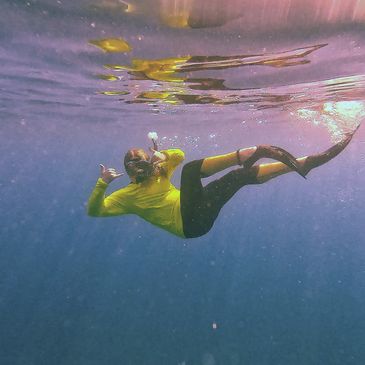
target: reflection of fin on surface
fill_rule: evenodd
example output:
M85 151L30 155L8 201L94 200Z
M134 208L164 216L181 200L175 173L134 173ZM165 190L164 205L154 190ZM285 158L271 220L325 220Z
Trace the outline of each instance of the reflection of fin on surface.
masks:
M293 66L299 64L308 63L308 61L303 58L313 52L327 45L328 44L319 44L317 45L309 46L281 52L249 55L221 56L193 56L188 59L188 61L180 66L180 71L188 72L212 69L223 69L244 66L262 65L266 66L279 67Z
M224 79L204 78L191 78L193 79L189 79L185 80L189 83L189 88L191 89L204 90L235 90L229 88L224 85L225 80Z
M122 52L129 52L133 49L132 48L124 39L120 38L107 38L103 39L89 40L89 44L96 46L101 49L105 52L115 53Z

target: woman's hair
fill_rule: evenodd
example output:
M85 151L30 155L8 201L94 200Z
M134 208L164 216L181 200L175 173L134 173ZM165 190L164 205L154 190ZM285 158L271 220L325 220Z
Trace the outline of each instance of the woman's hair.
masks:
M150 162L150 158L148 154L142 149L133 148L127 151L124 158L124 166L127 173L130 177L135 177L137 183L140 183L146 180L154 174L154 165Z

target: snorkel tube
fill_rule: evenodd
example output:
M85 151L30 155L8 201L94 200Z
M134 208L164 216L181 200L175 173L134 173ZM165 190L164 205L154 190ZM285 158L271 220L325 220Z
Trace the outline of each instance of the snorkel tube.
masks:
M147 136L148 136L148 138L152 141L153 145L153 149L154 151L158 151L158 147L157 142L158 137L157 132L149 132Z
M151 149L150 147L151 152L153 152L152 160L155 164L160 162L166 158L164 154L158 151L158 146L157 142L158 136L156 132L149 132L147 136L151 140L153 144L153 148Z

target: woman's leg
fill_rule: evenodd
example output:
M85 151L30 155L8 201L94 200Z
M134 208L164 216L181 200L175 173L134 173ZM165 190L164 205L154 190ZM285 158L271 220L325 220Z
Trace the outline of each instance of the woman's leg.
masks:
M254 170L256 175L257 169L250 168L252 164L259 159L264 157L276 159L285 163L292 168L298 171L295 158L284 150L271 146L260 146L262 145L238 150L228 154L209 157L205 159L193 161L184 165L181 177L181 192L180 199L184 233L186 237L196 237L205 234L211 228L218 213L216 208L219 204L211 199L211 194L207 193L210 189L203 188L201 181L201 177L207 177L213 174L235 165L245 165L245 169L238 169L238 173L227 174L227 176L234 176L234 182L229 179L229 184L225 184L226 179L219 179L221 188L221 195L226 195L231 196L228 190L224 190L228 185L236 191L245 184L248 177L251 176ZM250 165L246 164L247 160ZM213 185L209 184L210 188Z
M197 160L186 164L183 168L181 180L181 191L180 200L184 234L186 238L192 238L201 236L205 234L210 230L222 207L233 195L237 191L244 185L249 184L259 183L256 178L259 167L255 166L248 169L240 168L230 172L219 179L214 181L203 187L200 178L200 168L205 160Z
M270 146L258 146L251 154L243 165L244 167L231 171L219 179L216 180L203 187L200 178L202 174L213 171L213 167L209 170L203 171L204 162L210 159L209 164L221 168L218 172L232 164L234 159L233 153L228 155L225 161L225 157L218 156L202 160L194 161L185 165L183 169L181 185L181 206L184 225L184 232L187 237L197 237L208 232L213 225L215 220L224 204L230 200L236 192L244 186L250 184L261 184L273 178L292 171L296 166L296 171L301 173L302 176L306 176L312 169L321 165L329 161L336 156L347 146L355 132L347 135L345 139L322 153L303 157L295 160L295 164L292 163L292 156L285 151L279 148ZM280 159L284 162L269 163L252 166L257 159L263 157ZM214 164L215 158L218 158L219 163Z
M229 172L222 177L207 184L204 188L203 197L204 195L204 203L209 209L209 213L212 220L215 220L223 206L231 199L236 192L246 185L261 184L257 177L259 169L259 166L254 166L248 169L244 168L239 168ZM287 166L283 164L288 170L292 171Z
M236 151L226 154L209 157L204 159L201 167L201 177L208 177L216 173L233 166L240 165L254 154L258 147L254 146Z
M242 165L247 169L248 169L261 158L270 158L281 162L288 166L291 169L301 174L298 164L294 156L293 156L288 152L281 148L268 145L261 145L238 150L227 154L209 157L204 159L201 168L200 177L208 177L227 168L237 165Z
M293 170L281 161L276 163L262 164L257 166L253 166L249 168L244 167L232 171L220 178L210 183L203 188L203 198L200 203L203 209L207 223L205 224L212 226L224 204L230 200L236 192L246 185L253 184L261 184L277 176L293 171ZM350 142L354 133L348 134L343 140L322 153L317 154L300 158L295 161L301 172L302 176L306 175L313 169L326 163L338 155Z
M201 181L201 167L204 160L200 160L195 160L188 163L183 166L181 177L180 198L180 206L183 224L183 229L185 237L188 238L198 237L205 233L201 225L197 214L202 210L200 206L203 198L203 187Z

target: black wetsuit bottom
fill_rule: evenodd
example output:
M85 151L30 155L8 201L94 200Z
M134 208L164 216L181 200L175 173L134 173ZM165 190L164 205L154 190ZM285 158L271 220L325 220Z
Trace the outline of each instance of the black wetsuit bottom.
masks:
M209 183L203 187L201 180L201 166L204 160L195 160L184 165L181 177L181 187L180 200L184 234L186 238L193 238L201 236L207 233L212 227L221 209L237 191L245 185L260 183L257 179L258 168L254 166L248 169L244 168L239 168L231 171L222 177Z
M344 139L327 150L319 154L308 156L301 168L293 156L286 151L278 147L265 145L259 146L254 154L244 163L244 167L233 170L222 177L209 183L203 187L201 180L201 167L204 159L192 161L183 166L181 178L181 187L180 200L184 234L186 238L192 238L201 236L207 233L213 225L221 209L238 190L244 186L250 184L260 184L257 178L259 166L251 166L259 159L265 157L271 158L280 161L299 173L304 177L314 168L320 166L329 161L336 156L348 145L357 129L351 133L348 133Z

